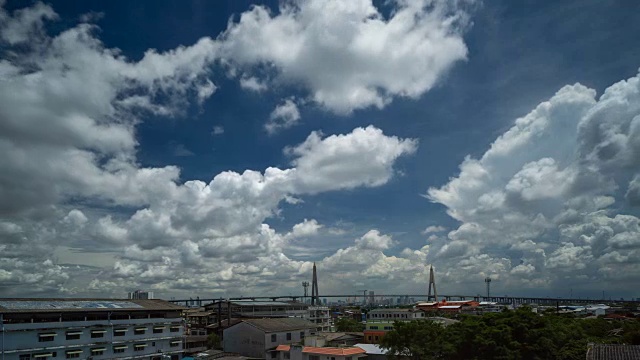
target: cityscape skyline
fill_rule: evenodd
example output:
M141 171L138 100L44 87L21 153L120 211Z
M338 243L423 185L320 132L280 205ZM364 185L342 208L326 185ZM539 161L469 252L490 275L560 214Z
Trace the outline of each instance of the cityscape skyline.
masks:
M640 3L587 1L516 3L508 1L340 1L318 0L208 3L164 1L145 3L87 1L75 5L59 0L26 4L16 0L0 0L0 217L0 297L111 297L142 289L159 298L259 296L303 293L302 282L320 282L318 295L355 293L427 294L431 267L435 269L439 293L473 295L486 293L526 297L638 298L640 277L640 21Z

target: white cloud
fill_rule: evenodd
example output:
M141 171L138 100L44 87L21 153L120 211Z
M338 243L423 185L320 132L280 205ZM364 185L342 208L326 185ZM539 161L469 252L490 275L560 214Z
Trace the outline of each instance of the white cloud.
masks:
M243 76L240 80L240 84L242 88L256 92L262 92L268 89L268 87L266 83L260 81L257 77L251 76Z
M423 229L422 234L438 233L443 232L447 230L445 227L441 226L437 226L431 225L433 226L428 226L424 231Z
M373 106L382 108L396 97L417 98L433 87L442 75L456 62L466 59L467 49L462 38L462 33L468 25L468 15L453 2L441 1L393 1L393 10L387 18L373 4L371 0L338 1L324 0L308 0L283 3L276 15L263 6L255 6L249 11L242 13L237 22L232 22L220 38L222 59L243 72L244 86L254 90L259 87L250 81L260 74L253 74L256 65L268 65L278 72L272 81L282 83L293 82L301 84L308 89L310 99L334 113L348 114L355 110Z
M220 135L224 134L225 130L223 126L217 125L218 126L214 126L212 131L212 135Z
M297 124L301 117L296 103L291 99L286 99L285 101L277 106L270 115L269 121L265 125L265 129L269 134L273 134L283 129L289 128Z
M387 136L379 129L372 126L364 128L356 128L350 134L332 135L323 139L321 133L315 131L300 145L286 149L286 153L293 156L298 156L291 162L295 166L296 176L296 187L302 192L314 193L342 188L352 188L365 185L373 187L382 185L388 182L394 174L393 165L400 156L412 154L416 151L418 143L416 139L403 139L393 136Z
M630 271L637 270L631 259L640 257L640 233L637 204L635 200L640 152L640 124L640 75L610 86L598 100L595 91L579 84L563 87L550 99L540 104L527 115L516 120L514 126L496 139L489 149L478 159L466 158L460 166L460 173L441 188L429 188L428 195L431 200L446 206L448 214L461 222L460 226L449 234L450 242L435 243L432 251L448 262L471 253L492 253L523 261L518 265L505 264L504 280L515 287L540 286L560 289L590 281L602 281L606 277L608 286L622 292L627 291Z

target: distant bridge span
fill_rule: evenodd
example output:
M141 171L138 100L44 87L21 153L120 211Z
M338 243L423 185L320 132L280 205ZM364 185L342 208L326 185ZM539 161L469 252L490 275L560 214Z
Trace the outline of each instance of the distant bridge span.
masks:
M483 296L455 295L441 295L438 299L444 299L448 301L455 300L474 300L479 302L484 301L512 304L526 304L530 303L541 304L556 304L560 303L583 304L606 303L631 303L640 304L640 301L630 300L575 298L526 297L502 296L495 296L487 297ZM268 301L289 300L296 301L310 297L290 295L284 295L280 296L249 296L217 298L201 298L179 299L167 300L172 303L183 304L186 306L193 305L201 306L223 300L259 300ZM407 297L417 299L427 299L427 295L423 294L415 295L405 294L365 295L351 294L349 295L321 295L320 298L369 298L373 297L382 298L390 298Z

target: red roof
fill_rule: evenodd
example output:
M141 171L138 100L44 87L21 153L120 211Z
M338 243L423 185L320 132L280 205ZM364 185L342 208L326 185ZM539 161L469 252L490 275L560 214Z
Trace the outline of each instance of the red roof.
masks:
M313 347L305 346L302 352L305 353L318 354L340 356L348 356L358 354L362 354L367 353L362 348L356 347L343 348L325 347ZM290 345L280 345L274 350L279 351L290 351Z

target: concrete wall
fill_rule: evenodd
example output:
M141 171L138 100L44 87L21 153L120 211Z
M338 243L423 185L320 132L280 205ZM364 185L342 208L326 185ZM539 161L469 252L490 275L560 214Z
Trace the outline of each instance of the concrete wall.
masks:
M224 330L223 337L223 348L225 352L233 352L245 356L259 358L265 358L265 350L268 346L265 340L265 333L253 326L244 323L240 323Z

